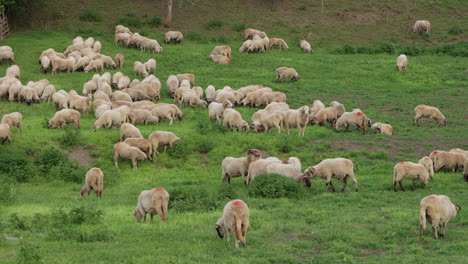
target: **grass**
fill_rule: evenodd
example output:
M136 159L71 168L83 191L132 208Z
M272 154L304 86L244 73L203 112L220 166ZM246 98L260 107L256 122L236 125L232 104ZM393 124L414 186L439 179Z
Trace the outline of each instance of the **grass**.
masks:
M167 123L139 127L144 137L156 130L172 131L182 138L180 143L154 160L139 163L138 170L132 170L128 161L121 160L117 171L112 164L112 145L119 140L119 129L103 129L93 133L94 114L82 115L80 134L76 139L73 131L47 129L43 127L44 119L53 117L53 106L48 103L30 105L0 101L0 114L19 111L24 115L24 132L20 135L13 129L11 145L1 145L1 155L22 154L28 160L37 160L49 145L71 152L78 144L90 150L96 166L101 167L105 174L105 187L102 201L94 197L80 197L81 184L50 178L41 178L39 171L28 183L16 184L13 191L14 200L0 206L0 232L3 237L22 237L19 241L0 240L0 257L3 263L33 262L37 260L43 263L79 263L89 261L103 263L151 263L156 259L162 263L357 263L424 262L463 263L468 261L466 253L467 219L463 210L450 223L446 238L438 240L431 239L429 227L421 240L418 236L418 205L421 198L430 194L445 194L464 207L468 202L467 188L460 173L440 172L425 189L394 193L391 184L393 165L403 159L416 161L434 149L467 148L466 58L438 55L410 57L407 72L394 71L396 55L336 55L317 48L313 55L300 53L297 47L286 51L273 50L263 54L232 54L232 65L217 65L205 59L214 45L187 40L183 45L165 45L162 54L147 53L114 45L111 33L105 32L95 38L103 43L102 53L113 57L119 51L125 55L127 64L122 71L133 79L132 62L156 58L158 65L156 73L163 83L171 73L195 72L197 84L204 88L210 84L219 89L226 85L236 88L251 84L261 84L286 93L291 107L296 108L319 99L326 103L337 99L349 109L360 108L374 121L388 122L394 126L394 136L390 138L369 133L364 136L354 129L337 134L328 126L307 128L305 137L298 137L296 128L288 135L230 132L208 120L206 109L181 107L186 118L171 125ZM268 199L252 196L239 178L235 178L230 186L221 186L221 160L227 156L240 157L250 148L262 149L272 156L283 158L293 156L301 158L303 169L326 158L345 157L353 160L361 191L355 193L350 185L345 193L327 193L322 179L312 179L312 188L295 198ZM60 51L70 44L75 34L55 31L37 32L15 32L1 44L13 46L23 82L46 78L59 89L81 91L82 86L94 73L42 74L36 60L42 51L50 47ZM236 198L243 199L251 209L251 225L247 234L247 249L235 249L232 240L228 243L217 238L214 226L226 202ZM172 196L167 223L137 224L132 214L140 191L163 186ZM438 106L450 122L445 128L424 122L420 128L412 125L413 108L420 103ZM295 67L302 78L293 83L275 83L275 69L281 66ZM257 109L236 107L248 122ZM172 102L163 84L161 102ZM69 220L86 218L102 214L99 221ZM162 41L162 34L150 32L144 35ZM227 43L234 50L240 45L240 41ZM83 37L93 36L93 32L84 32ZM50 227L50 219L55 219L56 226ZM35 165L28 169L35 173ZM61 140L74 145L61 144ZM403 181L408 189L410 182ZM64 173L53 168L54 173Z

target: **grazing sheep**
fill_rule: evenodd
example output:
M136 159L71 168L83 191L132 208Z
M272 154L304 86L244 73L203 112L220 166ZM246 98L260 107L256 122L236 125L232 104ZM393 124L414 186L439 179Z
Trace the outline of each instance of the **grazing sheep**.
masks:
M288 50L288 48L289 48L287 44L283 39L277 38L271 38L269 41L269 49L272 49L272 47L277 46L281 49L279 50L285 49L283 50Z
M93 47L93 49L96 53L100 53L101 49L102 49L102 45L100 41L95 41L97 42L94 42L92 49Z
M432 228L434 239L438 239L438 236L445 237L446 227L451 218L457 216L457 211L461 210L460 205L452 203L449 197L442 195L430 195L423 198L420 203L420 237L423 237L423 232L426 227L426 221L432 224ZM437 232L438 225L440 228L440 233Z
M11 126L6 123L1 123L0 126L0 141L2 144L6 141L8 141L9 144L11 144Z
M228 46L217 46L211 51L210 56L210 57L214 55L218 55L225 56L228 58L232 57L231 56L231 48Z
M282 67L276 68L277 78L276 80L279 81L284 79L288 79L292 81L296 81L299 80L299 76L296 70L292 68Z
M118 90L121 90L129 87L130 83L130 78L127 76L125 75L123 76L118 80L117 87Z
M310 43L305 40L302 40L301 39L300 44L301 51L311 53L313 53L313 51L311 47Z
M184 116L182 112L176 105L172 104L163 104L159 105L155 105L155 107L151 110L151 114L156 117L161 121L165 119L169 120L169 124L172 125L173 121L177 118L181 121Z
M144 64L139 61L135 61L134 64L134 73L139 76L146 77L149 75Z
M146 125L149 124L158 123L160 119L156 116L152 115L150 111L142 109L131 109L128 115L128 119L131 124L142 124L142 123Z
M252 40L251 44L249 45L248 50L249 53L254 52L265 52L265 48L264 41L261 39L254 39L256 40Z
M400 54L397 58L397 62L396 69L398 71L402 71L406 70L408 61L407 58L408 57L404 54Z
M329 106L331 107L335 107L336 108L338 112L337 113L337 117L341 117L341 116L345 111L346 113L345 107L344 105L337 101L332 101ZM314 108L314 105L313 106Z
M156 69L156 60L152 58L150 59L146 62L145 61L144 65L148 73L154 73L154 72Z
M468 158L468 151L458 148L454 148L452 149L448 152L455 153L459 153L464 155L466 155L464 156Z
M122 120L122 118L121 113L119 109L112 109L114 110L110 110L104 111L94 123L93 126L93 131L95 132L100 129L99 128L103 126L106 128L111 128L112 126L116 127L120 127L123 122L124 124L124 120Z
M115 91L112 95L111 97L113 101L118 100L132 102L134 102L129 94L122 91ZM124 90L127 89L129 88L125 88Z
M270 113L266 111L258 115L254 114L252 117L252 124L251 126L255 132L258 132L265 131L265 133L271 132L270 131L272 127L276 127L278 131L280 134L283 128L283 116L279 113ZM259 112L258 110L257 113Z
M330 122L330 124L334 127L337 120L337 112L336 108L332 107L328 107L321 110L310 120L311 122L311 124L318 124L321 126L325 125L326 122Z
M447 120L443 114L442 114L438 108L426 105L419 105L415 107L415 111L414 124L418 126L419 126L419 119L422 118L428 118L436 121L441 125L445 125L447 124Z
M199 106L205 107L207 106L207 102L203 100L201 100L193 90L187 90L182 93L181 102L186 104L190 106L190 107Z
M289 164L277 163L272 163L266 166L266 172L269 174L277 174L285 176L294 179L294 180L303 184L310 188L311 187L310 176L310 175L304 173L304 174L299 171L293 166Z
M434 167L433 162L431 158L427 156L426 156L422 158L417 163L422 165L428 170L429 174L429 179L432 180L433 180L434 172Z
M24 101L25 102L29 105L32 103L38 103L40 102L40 98L39 98L35 89L28 86L21 86L18 93L18 102ZM11 91L9 88L9 92L11 93Z
M283 102L272 102L266 106L264 110L265 110L272 113L275 112L282 113L286 113L290 108L288 104Z
M123 142L131 146L136 147L145 153L150 160L152 160L151 146L148 140L144 138L128 138L123 141Z
M115 58L116 66L120 68L121 69L123 69L125 62L125 58L123 54L121 53L117 53L115 56Z
M169 43L173 40L174 40L176 44L180 44L182 42L183 38L183 34L181 32L177 31L169 31L165 33L165 43Z
M147 159L147 155L138 148L137 147L133 147L123 142L119 142L114 145L113 149L114 157L114 163L117 168L118 168L118 161L119 157L129 159L131 160L133 169L137 169L137 162L138 160L142 161L146 159Z
M133 125L129 123L123 123L120 128L120 141L122 141L126 138L143 138L143 137L139 129Z
M59 92L55 92L51 96L54 108L54 110L59 109L67 109L68 107L68 102L67 97L63 94Z
M70 109L81 110L86 114L89 114L90 109L91 105L91 95L87 96L71 95L70 98Z
M189 81L191 85L195 85L195 75L190 73L185 73L183 74L177 74L176 76L179 82L179 83L183 81L183 80L187 80Z
M413 180L412 190L415 191L415 182L420 180L423 189L428 182L430 176L429 169L422 164L415 163L411 162L398 162L394 167L393 187L395 192L397 191L397 184L399 184L402 191L405 191L402 184L402 180L405 178L409 178Z
M227 108L224 110L223 117L223 124L232 130L236 128L238 132L240 130L244 132L248 132L249 128L249 127L248 123L244 120L239 112L231 108Z
M467 159L464 154L460 153L447 152L443 151L433 151L430 156L434 163L434 171L438 171L442 169L448 169L453 171L454 172L457 170L463 170L465 161Z
M218 124L219 122L220 124L223 119L224 115L224 111L229 108L231 108L234 106L233 105L229 100L225 100L223 103L219 103L215 102L210 103L208 107L209 115L210 120L216 120Z
M338 179L343 181L343 186L340 192L344 192L347 184L348 178L351 178L354 184L355 190L358 191L358 183L354 174L353 166L353 162L351 160L344 158L336 158L332 159L326 159L322 161L318 164L314 166L307 168L304 172L304 174L310 175L311 179L315 177L319 177L326 180L326 187L328 191L328 186L331 186L333 192L335 192L335 189L332 183L332 178Z
M228 157L224 158L221 165L222 167L222 184L227 180L230 185L231 182L231 178L235 177L242 176L245 185L247 184L247 180L248 170L250 163L254 161L259 159L261 155L260 151L256 149L249 149L246 153L246 157L242 157L238 158Z
M285 94L281 92L267 92L262 95L262 100L263 100L262 104L269 104L273 102L282 103L286 102L286 94Z
M230 232L233 232L235 236L235 247L238 248L240 241L245 248L246 246L246 234L249 224L249 209L247 205L244 201L240 200L234 200L227 203L223 210L223 214L221 218L217 221L216 226L216 230L220 238L223 239L225 234L227 234L227 240L230 241Z
M465 159L465 160L463 172L464 179L467 183L468 181L468 158Z
M154 189L142 191L138 198L137 206L133 214L138 222L140 222L142 218L146 224L146 214L150 214L151 219L151 223L153 223L153 218L155 214L158 214L163 222L165 222L167 218L169 199L169 193L165 189L161 188L154 188Z
M93 189L97 197L102 198L103 186L103 181L104 175L103 171L99 168L92 168L86 173L85 182L85 183L81 191L81 196L88 196L90 193Z
M219 64L230 64L231 61L230 58L222 55L210 55L209 59Z
M94 110L96 119L98 119L105 111L110 110L111 110L111 106L108 104L103 104L101 105Z
M337 120L335 126L334 126L336 131L338 132L341 127L344 126L346 127L346 130L348 130L349 126L356 126L356 127L361 129L363 134L365 134L366 130L366 126L369 126L368 120L369 120L363 112L358 111L354 112L347 112L343 113L341 117Z
M255 161L250 163L249 165L247 179L247 185L251 185L249 184L254 180L256 176L267 173L266 168L269 164L274 163L282 163L282 161L275 157L268 157L270 158L262 159L258 159Z
M388 124L377 122L371 126L371 129L376 133L381 133L387 136L392 136L393 130L392 126Z
M22 129L23 115L19 112L11 112L13 113L5 114L4 114L1 120L2 125L3 124L7 124L11 127L9 128L16 127L18 128L18 133L21 133Z
M116 45L120 43L124 44L127 47L129 47L131 42L132 36L131 34L127 33L116 33L114 39L115 46Z
M160 146L164 146L164 152L166 152L168 144L170 148L171 147L172 147L175 141L179 140L180 138L175 135L174 133L166 131L155 131L149 135L148 139L151 145L151 151L153 155L159 155L159 153L156 149Z
M4 75L15 78L20 79L20 70L19 66L15 64L11 66L6 69L6 74Z
M253 41L249 39L245 41L244 41L242 45L239 49L239 52L244 53L242 52L247 52L252 44Z
M45 87L41 97L41 101L49 101L49 103L52 99L52 95L56 92L55 86L51 84L50 84Z
M138 89L126 88L122 90L122 92L128 94L130 97L132 101L150 100L153 99L148 96L142 91Z
M43 73L47 73L50 70L51 66L51 59L50 61L49 57L45 56L41 58L41 69Z
M58 58L54 58L51 60L52 70L52 74L56 74L59 71L67 71L67 73L69 73L73 71L75 62L73 58L64 59L60 58L56 57Z
M0 50L0 65L2 64L4 60L8 60L10 64L15 63L14 52L11 50Z
M179 81L176 75L170 75L167 80L166 84L168 89L169 89L170 95L171 97L175 97L174 96L176 90L179 86Z
M245 29L244 31L245 39L247 39L251 38L256 35L260 37L261 38L267 37L267 35L263 32L258 30L252 29Z
M413 31L414 33L421 32L426 32L428 35L430 32L431 25L429 21L425 20L417 20L414 25L413 27Z
M220 103L225 102L223 101L228 100L234 104L240 104L242 99L242 95L240 92L236 91L219 90L215 93L214 97L215 95L214 101Z
M215 99L213 99L213 95L214 95L216 91L214 86L212 85L208 85L206 89L205 90L205 94L206 100L209 102L211 102Z
M115 29L115 34L122 33L127 33L131 35L134 34L129 30L130 29L122 25L117 25Z
M104 70L104 61L101 59L95 59L91 61L90 61L88 65L84 68L84 71L87 72L94 70L99 70L100 72L103 68Z
M96 91L93 95L94 100L103 100L107 102L111 102L111 100L109 96L103 91L101 90L97 90L99 91Z
M290 157L283 160L282 161L283 164L288 164L294 167L297 171L301 172L301 163L299 158L295 157Z
M297 127L298 129L298 134L304 136L305 132L305 128L306 128L309 121L310 110L308 106L304 106L296 110L292 109L291 109L286 112L285 112L283 121L284 121L288 135L290 134L290 127Z
M71 109L63 109L61 110L56 112L53 118L48 121L48 128L55 128L59 127L60 128L64 126L62 125L74 123L79 129L80 127L80 114L77 110Z

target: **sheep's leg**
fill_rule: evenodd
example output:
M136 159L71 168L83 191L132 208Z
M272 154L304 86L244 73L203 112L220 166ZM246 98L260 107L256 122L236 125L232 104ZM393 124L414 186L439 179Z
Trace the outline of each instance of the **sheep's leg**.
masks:
M432 229L434 237L435 240L436 238L437 240L438 236L437 228L439 220L437 218L433 218L435 219L432 219Z
M136 159L132 159L132 167L133 169L137 169L137 163Z
M166 153L167 149L167 145L165 145L164 148L164 153Z
M151 224L153 224L153 220L154 216L153 214L150 214Z
M281 133L281 128L280 124L276 124L276 127L278 131L278 133Z
M400 180L399 182L400 188L403 190L401 191L405 191L405 190L402 184L402 180Z
M117 169L118 167L118 157L119 157L118 153L115 153L114 156L114 163L116 167Z
M144 223L146 223L146 213L144 213Z
M344 192L347 184L348 178L350 176L345 176L343 179L343 186L341 190L341 192Z
M243 223L241 227L242 237L243 238L242 241L243 247L246 247L246 238L247 226L244 224Z
M416 179L413 179L412 182L412 191L416 190L415 189L415 185Z
M419 125L419 119L423 116L420 114L416 114L415 118L414 116L414 122L413 120L414 125L420 126Z
M397 191L397 184L398 184L395 180L393 183L393 188L396 193Z

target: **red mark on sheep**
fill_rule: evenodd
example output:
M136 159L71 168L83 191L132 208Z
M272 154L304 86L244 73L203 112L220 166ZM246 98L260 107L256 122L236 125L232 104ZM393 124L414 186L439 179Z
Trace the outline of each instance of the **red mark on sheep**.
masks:
M134 211L133 215L137 215L136 211L135 213Z
M243 205L244 203L244 202L240 200L236 200L232 202L232 205L239 206L239 205Z
M362 116L364 114L361 112L357 112L358 117L359 116Z
M158 192L156 191L161 191L164 189L162 188L154 188L153 191Z

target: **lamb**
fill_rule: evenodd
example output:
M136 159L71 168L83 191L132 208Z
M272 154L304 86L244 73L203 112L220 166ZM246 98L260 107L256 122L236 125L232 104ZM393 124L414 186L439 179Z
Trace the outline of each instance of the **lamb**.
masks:
M160 120L163 120L165 117L170 123L168 124L172 125L174 119L177 118L181 121L184 116L182 112L176 105L170 104L161 104L163 105L158 105L154 107L151 111L151 114L156 117Z
M303 106L297 110L291 109L286 112L283 119L288 135L290 134L290 127L297 127L299 136L304 136L305 132L305 128L306 128L309 121L310 110L308 106Z
M150 160L152 160L151 146L148 140L144 138L128 138L123 141L123 142L131 146L136 147L145 153Z
M293 166L289 164L277 163L272 163L266 166L266 172L269 174L277 174L285 176L293 179L296 181L306 185L309 189L311 186L310 177L311 176L304 173L304 175Z
M396 69L398 71L402 71L406 70L408 61L407 58L408 57L404 54L400 54L397 58L397 62Z
M433 162L431 158L427 156L426 156L422 158L417 163L422 165L428 170L429 174L429 179L432 180L433 180L434 172L434 167Z
M6 74L4 75L9 76L15 78L20 79L20 70L19 66L15 64L11 66L6 69Z
M176 90L179 86L179 81L176 75L170 75L167 80L166 84L168 89L169 89L170 95L171 97L175 97L174 96Z
M331 186L333 192L335 192L335 189L332 183L332 178L338 179L343 181L343 186L340 192L344 192L347 184L348 178L351 178L354 184L355 190L358 191L358 183L354 174L353 166L353 162L351 160L344 158L336 158L332 159L326 159L322 161L318 164L314 166L307 168L304 172L304 174L310 175L311 179L315 177L319 177L326 180L326 187L328 191L328 186Z
M454 172L459 169L463 171L465 160L467 159L464 154L458 153L449 152L441 151L433 151L430 156L434 163L434 171L438 171L444 168L447 169L451 170Z
M91 37L87 38L84 42L84 45L90 48L92 48L94 46L95 40L93 37Z
M242 45L239 49L239 52L244 53L242 52L247 52L252 44L253 41L249 39L245 41L244 41Z
M209 59L219 64L230 64L231 61L229 57L224 56L220 55L210 55Z
M51 101L53 93L57 92L56 91L55 86L51 84L50 84L45 87L41 97L41 101Z
M186 73L182 74L177 74L176 76L179 82L182 82L182 80L187 80L189 81L191 85L195 85L195 75L190 73Z
M6 141L8 141L9 144L11 144L11 128L9 124L5 123L1 123L0 126L0 141L2 144Z
M311 47L310 43L305 40L302 40L301 39L300 44L301 51L311 53L313 53L313 51Z
M418 126L419 126L419 119L422 118L428 118L438 122L440 126L441 124L445 125L447 124L447 120L443 114L442 114L438 108L422 104L415 107L415 111L414 124Z
M110 110L104 111L94 123L93 126L93 131L95 132L100 129L99 128L103 126L106 128L111 128L112 126L119 127L124 121L122 118L121 113L119 109L112 109L114 110Z
M332 101L329 106L331 107L335 107L336 108L338 112L337 113L337 117L341 117L341 116L345 111L346 113L345 107L344 105L337 101ZM323 108L325 108L324 106ZM314 102L315 104L315 101Z
M0 50L0 65L2 64L4 60L8 60L10 64L15 63L14 52L11 50Z
M248 48L248 52L265 52L265 47L264 43L262 39L255 39L257 40L252 40L252 41Z
M392 136L393 129L391 125L383 123L377 122L371 126L371 129L376 133L381 133L387 136Z
M129 123L123 123L120 128L120 141L122 141L126 138L143 138L143 137L139 129L133 125Z
M123 44L127 47L129 47L131 42L131 39L132 35L127 33L116 33L114 38L114 42L117 46L118 43L122 43Z
M207 106L207 102L203 100L202 101L193 90L189 90L182 93L181 103L182 102L189 105L190 107L199 106L205 107Z
M231 108L228 108L224 110L223 116L223 124L232 130L236 127L237 131L241 130L244 132L248 132L249 128L249 126L247 122L243 120L241 114L237 111Z
M228 157L224 158L221 165L222 167L222 184L226 181L230 184L231 182L231 178L235 177L242 176L245 185L247 184L247 180L248 170L250 163L254 161L259 159L261 155L260 151L256 149L249 149L246 153L246 157L242 157L238 158Z
M75 62L73 58L64 59L60 58L56 57L58 58L54 58L51 60L52 70L52 74L56 74L59 71L67 71L67 73L69 73L73 71Z
M276 80L279 81L284 79L288 79L292 81L296 81L299 80L299 76L296 70L292 68L282 67L276 68L277 78Z
M117 53L115 56L115 58L116 66L120 68L121 69L123 69L125 62L125 58L123 54L121 53Z
M154 73L154 72L156 69L156 60L152 58L150 59L146 62L145 61L144 65L148 73Z
M326 122L330 122L330 123L333 127L337 121L337 115L338 111L333 107L328 107L321 110L312 118L311 123L314 124L318 124L321 126L323 126Z
M23 115L19 112L11 112L13 113L5 114L4 114L1 120L1 124L7 124L11 127L9 128L16 127L18 128L18 133L21 133L22 129Z
M96 53L100 53L100 52L102 48L102 45L100 41L96 41L96 43L95 41L92 47L93 49Z
M227 203L223 210L223 214L221 218L219 218L216 224L216 230L220 238L223 239L225 234L227 234L227 240L230 241L230 232L233 232L235 236L235 247L238 248L240 241L245 248L246 246L246 234L249 224L249 209L247 205L244 201L240 200L234 200Z
M102 198L103 186L103 181L104 175L103 171L99 168L94 167L96 168L92 168L86 173L85 182L85 183L81 191L81 196L88 196L90 193L93 189L97 197Z
M142 109L131 109L128 115L129 122L132 124L139 124L144 123L145 125L159 122L159 118L157 116L153 116L150 111Z
M413 180L412 190L415 191L415 182L420 180L423 189L428 182L430 176L429 169L422 164L415 163L405 161L407 162L401 162L397 163L394 167L393 186L395 193L397 190L397 184L399 184L402 191L405 191L402 184L402 180L405 178L409 178Z
M150 143L151 147L151 151L153 155L159 155L159 153L157 150L158 146L164 146L164 152L166 152L168 144L171 148L175 142L181 139L174 134L174 133L166 131L155 131L149 135L148 139Z
M87 96L71 95L70 98L70 109L81 110L86 114L89 114L91 103L91 95Z
M210 56L211 57L213 55L217 55L226 56L228 58L232 57L231 56L231 48L228 46L217 46L211 51Z
M133 147L127 144L122 142L119 142L114 145L113 149L114 157L114 163L117 168L118 168L118 161L119 157L130 159L132 163L132 167L133 169L137 169L137 161L142 161L146 159L147 159L147 155L138 148L137 147Z
M442 195L430 195L423 198L420 203L420 236L421 238L426 227L426 221L432 224L432 228L434 239L438 239L438 236L445 237L446 227L451 218L457 216L457 211L461 210L460 205L452 203L449 197ZM441 228L440 233L437 232L438 225Z
M180 44L182 42L183 38L183 34L181 32L177 31L169 31L165 33L165 43L169 43L173 40L174 40L176 44Z
M209 112L209 116L210 120L216 120L220 124L223 119L224 115L224 111L229 108L233 108L233 104L228 100L226 100L222 103L212 102L208 107Z
M155 214L158 214L163 222L165 222L167 218L168 207L169 199L169 193L165 189L161 188L154 188L154 189L142 191L138 198L137 206L133 214L138 222L140 222L142 218L146 224L146 214L150 214L151 219L151 223L153 223L153 218Z
M288 50L288 48L289 48L287 44L283 39L277 38L271 38L269 42L269 47L270 49L275 46L277 46L281 49L279 50L285 49L283 50Z
M413 27L413 31L414 33L421 32L426 32L428 35L430 32L431 25L429 21L425 20L417 20L414 25Z
M345 112L336 122L335 126L334 126L336 131L338 132L341 127L344 126L346 127L346 130L348 130L349 126L355 126L361 129L363 134L365 134L366 130L366 126L370 126L368 124L368 120L369 120L363 112L358 111L354 112Z
M61 110L56 112L53 118L48 121L48 128L52 128L63 127L64 124L69 124L73 123L74 124L79 128L80 128L80 114L77 110L71 109L63 109Z

